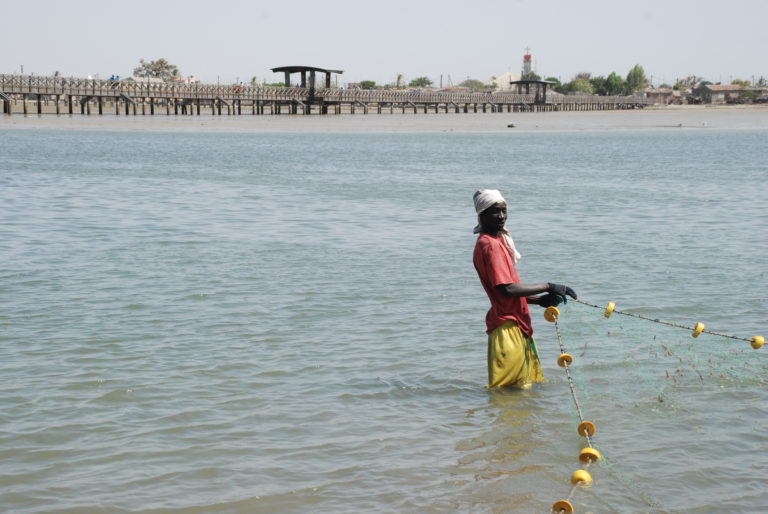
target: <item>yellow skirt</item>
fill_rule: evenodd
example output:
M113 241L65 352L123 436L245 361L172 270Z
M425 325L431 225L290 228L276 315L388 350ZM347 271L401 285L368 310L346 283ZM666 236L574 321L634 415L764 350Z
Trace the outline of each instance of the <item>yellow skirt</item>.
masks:
M530 388L533 382L543 382L543 376L535 345L534 339L525 337L518 326L514 321L507 321L488 335L488 368L489 380L488 387L512 386L522 388Z

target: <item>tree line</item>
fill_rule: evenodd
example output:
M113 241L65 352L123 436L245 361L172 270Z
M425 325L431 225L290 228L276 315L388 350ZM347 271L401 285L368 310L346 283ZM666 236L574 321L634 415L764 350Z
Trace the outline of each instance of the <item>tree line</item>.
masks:
M556 77L548 77L542 80L553 83L553 90L563 94L576 93L606 95L604 96L628 95L640 92L647 86L648 82L643 67L638 64L631 69L625 78L613 72L606 77L600 76L592 77L590 73L579 73L569 82L563 83ZM475 79L469 78L457 86L475 91L493 91L497 87ZM402 75L398 75L397 84L389 84L381 87L371 80L360 81L360 87L364 89L385 89L393 87L401 87L400 82ZM420 77L409 82L407 87L429 87L434 83L426 77ZM541 81L542 77L534 73L528 73L521 77L521 80L530 80Z
M552 89L563 94L575 93L608 96L629 95L641 92L650 85L642 66L637 64L623 77L614 72L606 76L594 76L587 72L579 73L568 82L562 83L557 77L551 76L544 79L545 81L553 83ZM166 81L172 81L180 77L179 68L162 58L152 61L140 60L139 66L133 70L133 76L158 78ZM405 82L402 74L397 74L395 82L379 86L374 80L362 80L358 86L363 89L400 89L404 87L417 88L424 88L433 86L433 81L424 75ZM658 87L680 90L692 89L697 86L712 84L701 77L693 75L677 80L673 85L663 84ZM471 78L461 82L458 86L476 91L492 91L496 87ZM520 80L542 80L538 74L532 72L523 76ZM748 87L752 85L749 81L737 79L730 83ZM768 87L768 82L764 77L760 77L757 87ZM284 86L284 82L276 82L263 85L276 86ZM249 81L251 85L259 85L256 76Z
M544 80L554 83L553 90L563 94L575 93L588 94L595 94L603 96L631 95L643 91L648 84L643 67L638 64L633 67L624 78L614 72L610 73L607 77L601 76L593 76L587 72L579 73L569 82L563 83L556 77L548 77ZM520 78L523 80L543 80L536 73L529 73Z

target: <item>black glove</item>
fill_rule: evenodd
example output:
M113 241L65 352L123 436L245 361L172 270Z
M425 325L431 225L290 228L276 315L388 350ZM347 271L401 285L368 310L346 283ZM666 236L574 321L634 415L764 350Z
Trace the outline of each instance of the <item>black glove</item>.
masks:
M547 292L553 294L560 295L565 299L566 295L570 296L574 299L577 299L577 295L573 289L567 286L553 283L548 283L548 288Z
M556 307L557 306L562 303L568 303L565 297L558 294L545 294L547 295L540 296L538 300L538 305L545 308L552 306Z

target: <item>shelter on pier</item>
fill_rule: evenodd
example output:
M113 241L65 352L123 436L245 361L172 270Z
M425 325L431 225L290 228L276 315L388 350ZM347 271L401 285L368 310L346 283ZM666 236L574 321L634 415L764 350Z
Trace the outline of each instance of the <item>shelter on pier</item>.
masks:
M316 74L321 73L325 73L325 81L324 88L331 88L331 74L342 74L344 70L334 70L305 66L284 66L270 69L275 73L284 72L285 76L285 87L291 87L290 75L294 73L301 73L301 78L300 87L305 88L309 88L311 92L317 87L316 78ZM307 74L309 74L309 83L307 83Z
M518 94L523 94L530 95L531 93L532 86L534 86L535 98L534 103L541 104L546 103L546 97L547 87L556 85L556 83L551 81L537 80L519 80L510 82L510 86L516 86Z

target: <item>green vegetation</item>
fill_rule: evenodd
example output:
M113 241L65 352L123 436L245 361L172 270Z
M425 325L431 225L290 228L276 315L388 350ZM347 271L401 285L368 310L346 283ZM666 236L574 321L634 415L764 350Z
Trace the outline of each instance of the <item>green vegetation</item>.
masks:
M593 93L604 96L608 94L607 91L607 78L600 76L595 77L590 77L589 81L593 89Z
M753 101L760 96L760 92L754 89L750 89L748 90L744 90L739 93L739 97L740 99L749 100Z
M617 75L614 71L606 78L605 89L605 95L620 95L624 91L625 85L624 81L621 76Z
M620 76L614 72L610 73L607 77L599 76L592 77L591 73L587 72L583 72L578 74L569 82L562 84L554 77L547 78L548 81L558 82L554 87L555 91L565 94L572 93L591 94L595 94L603 96L616 96L626 94L631 94L642 91L647 86L647 81L643 68L639 65L637 65L628 73L626 81Z
M536 81L540 81L541 77L532 71L521 76L521 80Z
M578 77L561 87L561 92L566 93L579 93L590 94L594 93L594 87L590 80L586 78L582 77Z
M469 78L458 85L461 87L465 87L474 90L483 90L488 87L482 82L478 80Z
M177 66L170 64L166 59L162 58L154 61L147 62L143 59L140 60L140 65L133 70L133 75L139 77L148 77L159 78L167 82L171 81L180 76Z
M645 87L646 87L647 81L643 68L638 63L629 72L626 79L625 90L628 94L633 94L638 92L642 92Z
M410 87L428 87L432 85L434 83L427 77L418 77L418 78L411 80L408 85Z
M622 94L625 87L624 80L613 71L607 78L602 76L592 77L588 76L591 74L581 74L582 78L586 78L591 84L593 89L593 93L604 96L613 96Z
M376 85L375 81L371 80L364 80L359 83L361 88L364 89L375 89Z

